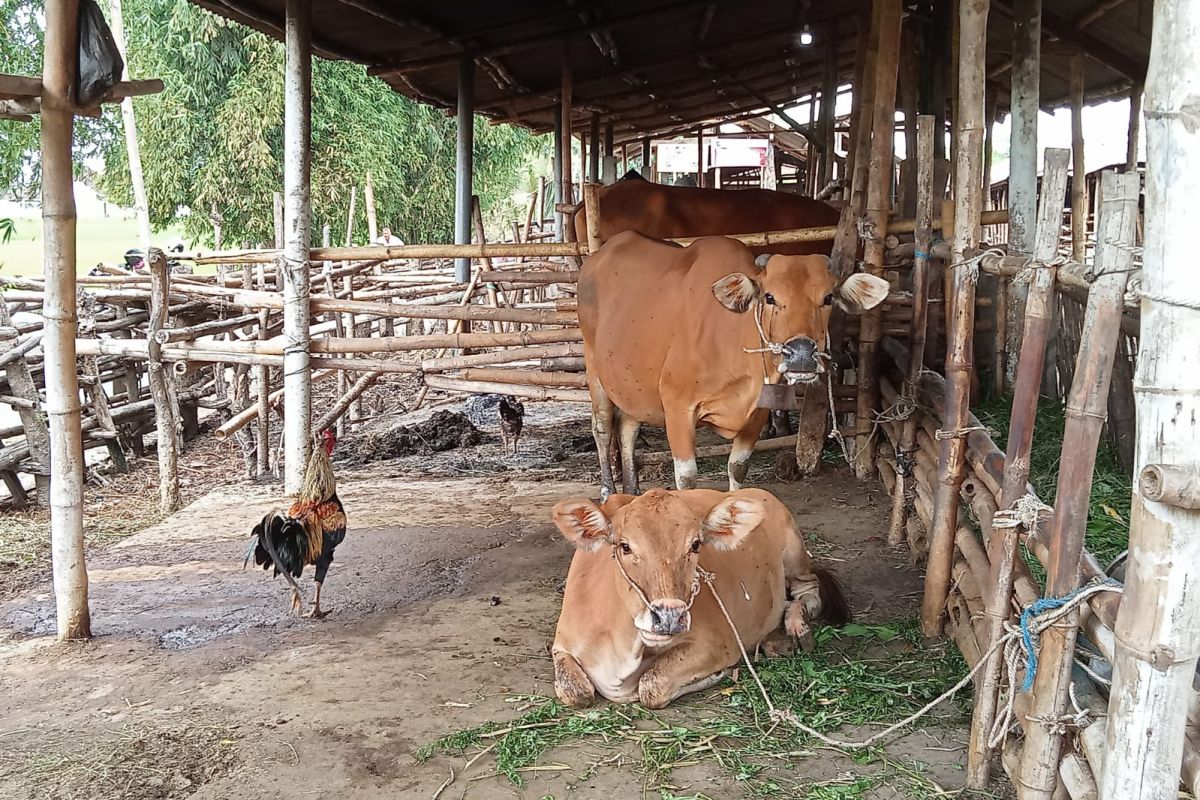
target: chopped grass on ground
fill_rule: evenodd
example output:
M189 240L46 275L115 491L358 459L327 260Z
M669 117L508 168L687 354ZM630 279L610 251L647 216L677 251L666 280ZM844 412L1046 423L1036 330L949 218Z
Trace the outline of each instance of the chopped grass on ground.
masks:
M1106 565L1127 549L1131 500L1131 480L1120 468L1114 447L1108 437L1102 436L1098 448L1089 509L1086 545L1102 564ZM1066 411L1061 403L1043 398L1039 402L1031 455L1030 481L1042 501L1053 505L1056 493ZM1006 447L1011 405L1011 397L991 398L973 410L990 432L997 445L1002 449ZM1036 573L1040 580L1043 573L1039 569Z
M783 724L772 723L756 686L743 671L743 679L685 699L659 713L635 705L601 704L594 709L572 710L549 698L522 696L510 698L524 713L510 722L493 722L444 736L417 751L422 761L442 752L472 757L490 751L496 771L518 786L523 785L522 773L555 747L585 740L592 746L628 749L647 788L669 798L671 772L683 763L713 762L755 797L789 796L822 800L855 796L884 782L913 797L929 796L931 785L918 764L901 764L879 749L854 755L859 764L871 765L870 775L843 776L832 782L808 784L800 776L780 775L821 744ZM817 630L817 652L758 661L756 667L776 706L793 710L810 726L825 733L839 728L884 725L898 721L940 695L964 674L966 665L950 643L923 644L915 619L884 625L852 625ZM936 710L933 722L963 719L966 707L960 705Z

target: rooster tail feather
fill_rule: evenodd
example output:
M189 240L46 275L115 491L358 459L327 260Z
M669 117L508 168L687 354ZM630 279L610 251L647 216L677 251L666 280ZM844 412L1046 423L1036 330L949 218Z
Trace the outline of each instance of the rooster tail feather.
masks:
M264 547L275 569L276 574L282 573L296 594L302 596L301 590L292 573L299 574L305 564L297 551L296 543L284 541L284 550L288 557L282 556L276 544L276 538L283 539L289 532L290 527L297 525L296 521L276 512L270 512L256 528L257 547ZM265 560L255 559L260 564Z

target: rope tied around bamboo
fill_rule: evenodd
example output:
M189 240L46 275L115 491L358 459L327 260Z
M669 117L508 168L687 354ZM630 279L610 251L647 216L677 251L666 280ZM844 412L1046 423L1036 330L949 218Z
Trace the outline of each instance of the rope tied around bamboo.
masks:
M1045 512L1052 512L1053 508L1040 500L1036 495L1027 492L1013 503L1012 508L997 510L992 519L992 527L999 529L1004 529L1022 527L1029 531L1034 531L1041 520L1041 514Z
M989 257L1004 258L1007 254L1004 248L993 247L980 251L975 255L958 262L946 266L947 270L965 269L968 281L972 284L977 284L981 263Z

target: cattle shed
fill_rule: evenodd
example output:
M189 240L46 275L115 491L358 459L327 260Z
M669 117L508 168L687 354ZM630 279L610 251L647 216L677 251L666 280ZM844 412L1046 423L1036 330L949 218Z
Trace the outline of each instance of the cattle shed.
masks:
M381 375L413 374L426 391L505 393L534 400L588 403L574 293L581 263L600 248L605 189L623 165L648 168L652 140L694 135L698 148L725 123L804 139L806 170L802 191L840 208L838 225L738 233L734 238L757 248L828 241L835 275L869 272L892 285L884 304L859 315L834 314L826 347L830 367L796 399L799 429L759 440L758 449L793 451L800 475L816 474L828 441L835 440L859 479L881 482L892 499L887 541L926 562L920 624L926 637L951 637L970 667L975 695L965 787L986 789L993 764L1002 764L1021 798L1170 798L1200 789L1196 677L1200 611L1189 573L1200 558L1199 293L1190 251L1200 154L1194 99L1200 92L1200 0L879 0L841 3L689 0L390 3L374 0L196 0L198 5L284 41L285 155L278 247L188 253L182 260L219 266L218 278L173 278L160 252L150 255L150 273L76 278L70 130L75 116L95 113L74 101L77 0L48 0L42 77L2 76L3 113L13 119L41 114L45 268L43 280L8 290L7 300L41 307L46 423L22 416L26 445L5 449L5 476L34 463L49 478L57 632L62 641L91 637L83 531L83 449L118 439L100 377L148 372L151 399L124 398L155 417L163 510L178 505L177 427L187 425L188 404L214 392L230 406L226 369L257 375L258 390L217 432L244 440L248 459L265 472L269 409L282 404L282 469L288 493L299 488L316 432L336 425ZM399 92L459 119L454 244L318 246L310 222L309 151L313 56L358 62ZM555 170L508 241L486 241L472 183L472 116L554 135ZM1109 566L1084 547L1097 447L1103 435L1112 436L1134 484L1128 553ZM1125 95L1131 99L1127 163L1067 185L1083 168L1082 106ZM1039 497L1029 478L1039 398L1051 398L1066 414L1056 493ZM1036 113L1065 105L1073 109L1075 150L1037 149ZM1003 450L972 408L986 393L1011 394L1010 421ZM991 203L992 122L1011 115L1008 182ZM102 103L157 90L153 80L113 86ZM337 377L334 405L314 409L313 383ZM145 307L110 319L95 303ZM670 453L638 453L641 464L670 463ZM577 242L573 214L583 211L587 236ZM396 356L421 349L436 353L415 363ZM575 136L583 142L584 164L571 164ZM269 369L281 370L282 386L272 394ZM18 344L3 363L26 364ZM1143 124L1148 158L1136 161ZM895 131L904 131L905 152L894 152ZM848 116L832 100L850 94Z

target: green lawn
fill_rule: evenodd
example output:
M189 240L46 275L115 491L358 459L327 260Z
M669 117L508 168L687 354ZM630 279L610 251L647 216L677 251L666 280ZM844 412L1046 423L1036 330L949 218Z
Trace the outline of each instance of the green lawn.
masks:
M77 273L84 274L101 261L107 264L123 264L122 256L125 251L138 245L137 223L134 219L87 218L79 220L77 227ZM41 275L43 262L42 243L42 226L40 217L22 217L14 220L17 229L10 241L0 245L0 275ZM182 228L174 226L155 233L155 242L162 243L182 234Z

